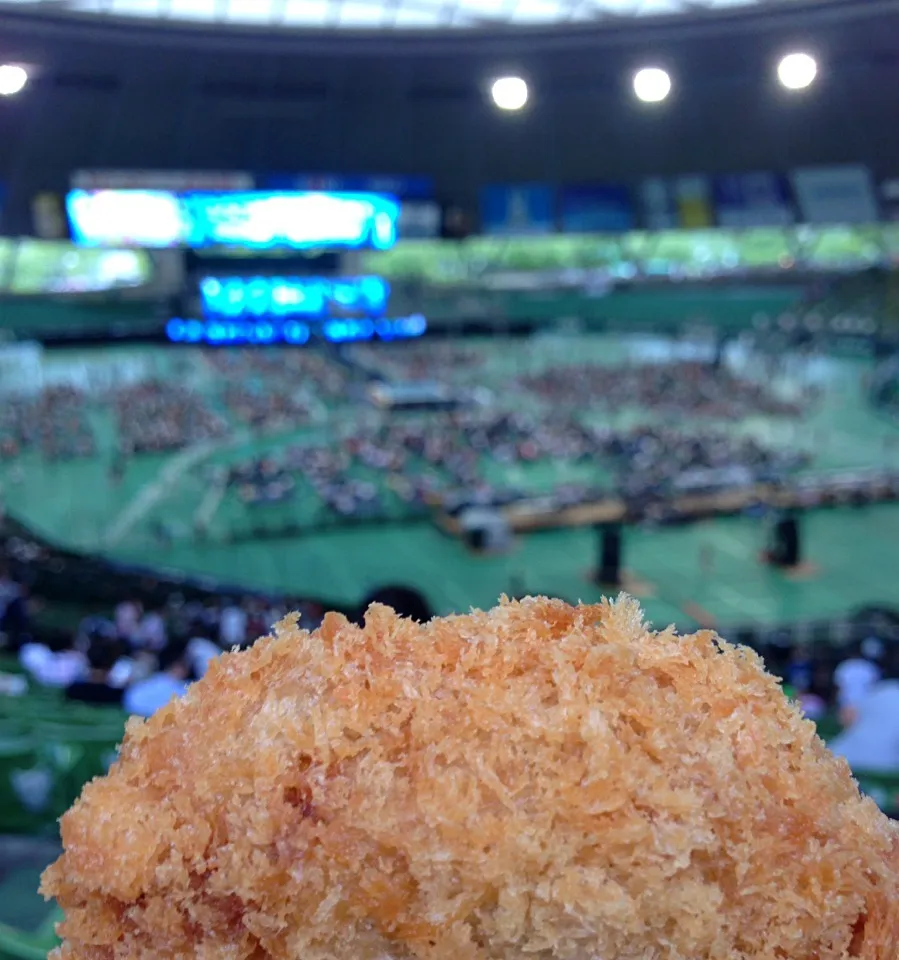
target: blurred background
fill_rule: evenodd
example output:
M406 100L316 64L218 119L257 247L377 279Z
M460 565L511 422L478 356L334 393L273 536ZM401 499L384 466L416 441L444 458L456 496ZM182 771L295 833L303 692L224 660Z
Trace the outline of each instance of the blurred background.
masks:
M755 649L887 813L899 810L899 148L894 124L899 73L899 2L882 0L0 0L0 957L43 958L54 943L55 910L35 895L39 871L58 851L58 815L112 762L128 714L146 716L184 690L223 649L251 644L289 610L313 628L329 608L357 618L374 598L420 620L533 593L587 601L629 590L655 627L708 628Z

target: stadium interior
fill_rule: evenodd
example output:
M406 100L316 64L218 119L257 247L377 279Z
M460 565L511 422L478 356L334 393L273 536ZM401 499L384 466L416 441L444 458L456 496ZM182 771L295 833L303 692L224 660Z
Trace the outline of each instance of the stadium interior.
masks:
M873 0L0 0L0 958L42 959L56 944L56 908L36 895L39 871L59 853L58 818L90 779L109 768L129 714L149 715L228 647L250 645L289 610L313 628L331 608L357 619L373 599L419 619L492 606L499 596L547 595L589 603L624 590L638 598L654 627L708 628L755 649L835 750L861 739L866 694L899 680L899 142L892 122L899 71L899 3ZM899 814L899 710L851 764L861 785L889 815ZM168 694L155 703L147 690L163 676Z

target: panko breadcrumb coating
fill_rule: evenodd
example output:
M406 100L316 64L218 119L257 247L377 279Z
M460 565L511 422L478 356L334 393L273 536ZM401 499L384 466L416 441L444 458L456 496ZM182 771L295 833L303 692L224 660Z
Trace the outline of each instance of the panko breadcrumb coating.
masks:
M532 599L418 625L381 606L370 607L363 629L332 613L315 633L303 632L290 617L250 650L222 657L187 695L145 722L131 721L119 760L107 777L92 782L62 822L64 856L45 872L42 889L65 909L59 960L198 958L202 960L405 960L550 960L895 960L899 954L899 833L870 800L861 798L845 763L833 757L752 652L723 643L708 631L680 638L671 630L649 633L633 600L573 607L558 600Z

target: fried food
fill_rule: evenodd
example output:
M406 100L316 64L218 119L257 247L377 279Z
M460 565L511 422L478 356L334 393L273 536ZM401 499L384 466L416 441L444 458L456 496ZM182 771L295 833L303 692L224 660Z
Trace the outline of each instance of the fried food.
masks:
M517 960L521 955L547 960L895 960L899 953L899 833L872 802L861 797L845 763L832 756L751 651L730 646L706 631L690 636L647 632L637 605L627 598L585 607L532 597L482 612L416 624L379 605L370 607L363 629L332 613L315 633L304 632L289 618L250 650L222 657L187 695L145 722L131 721L119 760L107 777L91 782L61 824L65 853L44 875L42 890L65 909L59 960L198 958L202 960Z

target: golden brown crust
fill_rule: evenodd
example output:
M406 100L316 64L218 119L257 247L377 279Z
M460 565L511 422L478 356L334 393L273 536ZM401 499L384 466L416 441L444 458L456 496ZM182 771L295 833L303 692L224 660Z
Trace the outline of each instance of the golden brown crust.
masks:
M45 873L43 889L65 908L65 960L192 957L208 960L426 958L430 960L507 960L526 953L538 958L624 960L895 960L899 952L899 835L870 801L860 798L845 763L832 757L750 652L721 643L711 634L647 633L632 600L576 607L540 598L422 625L401 620L385 607L371 607L363 630L332 614L313 635L286 621L248 652L225 656L187 696L144 723L131 722L119 762L106 778L91 783L62 823L65 855Z

